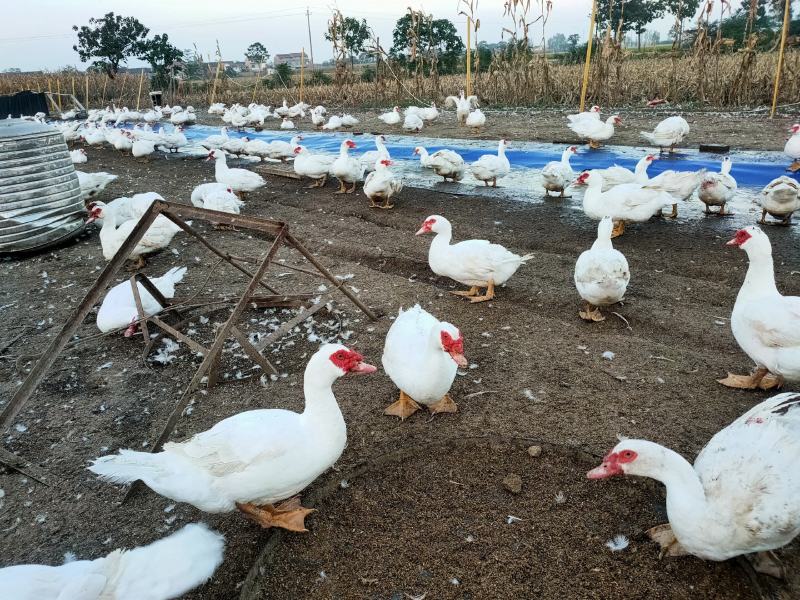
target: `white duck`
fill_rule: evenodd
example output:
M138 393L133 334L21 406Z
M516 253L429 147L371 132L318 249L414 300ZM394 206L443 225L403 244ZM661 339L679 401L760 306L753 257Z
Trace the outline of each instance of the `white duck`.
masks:
M669 218L677 218L677 200L688 200L700 185L706 173L706 169L701 169L697 171L681 171L667 170L648 180L646 187L650 189L663 191L671 195L675 200L672 206L672 211Z
M311 114L312 123L315 127L319 128L323 126L325 122L325 119L324 115L314 110Z
M118 197L107 203L99 202L92 202L87 208L91 209L96 206L104 206L111 210L115 211L119 222L120 221L132 219L139 220L150 207L155 200L165 201L160 194L154 192L137 193L130 197Z
M543 186L548 197L551 192L559 192L559 197L564 198L564 191L576 177L576 172L571 168L570 161L571 156L577 153L577 146L570 146L562 152L561 160L548 162L543 168L541 173Z
M388 125L396 125L400 124L402 120L399 107L395 106L391 111L381 114L378 118L383 122Z
M486 187L492 181L492 187L497 187L497 179L504 177L510 172L510 163L504 152L508 146L506 140L501 139L498 145L498 151L497 155L487 154L482 156L476 161L471 164L469 168L472 175L476 180L483 181Z
M178 152L179 148L186 146L189 143L183 131L183 127L179 126L170 133L162 133L159 140L161 145L169 151L172 152Z
M78 164L87 163L88 159L86 152L82 149L79 149L70 151L70 159L73 164Z
M105 172L86 173L81 171L75 170L75 172L78 177L82 199L92 198L104 190L106 186L118 178L118 176Z
M382 359L383 369L400 391L400 399L385 409L384 414L396 416L403 420L421 408L420 404L426 406L432 414L447 412L457 412L457 406L448 393L454 380L459 366L465 367L469 364L464 356L463 335L454 325L441 321L417 305L406 311L400 309L386 336Z
M295 126L293 122L288 117L284 117L281 122L280 129L285 130L290 130L295 129Z
M131 150L133 158L144 158L150 156L155 152L156 142L152 140L143 138L137 138L132 144Z
M344 113L341 118L341 122L343 127L348 128L354 127L355 125L359 124L359 120L350 114Z
M267 152L267 157L285 162L289 158L295 157L295 149L299 147L299 142L303 139L303 135L296 135L291 138L289 142L281 140L274 140L269 143L269 149Z
M728 202L733 198L737 190L737 182L730 174L732 163L730 157L724 157L721 164L720 172L706 172L701 181L698 191L698 197L706 206L705 213L710 215L709 206L720 206L719 212L714 213L720 216L726 216L732 213L726 212L725 207Z
M424 122L418 114L414 113L406 113L402 126L404 130L409 131L417 132L421 131L424 126Z
M689 132L690 128L686 120L680 116L672 116L663 120L657 125L652 133L641 131L640 135L649 142L660 149L669 148L669 152L673 152L676 144L680 143Z
M438 175L443 177L444 181L450 179L454 182L459 181L463 178L465 171L465 163L462 157L457 153L448 149L441 149L429 155L427 149L421 146L414 148L414 154L420 155L420 163L423 167L432 169Z
M568 126L571 130L581 137L588 140L591 148L598 148L602 145L601 142L606 141L612 137L614 133L614 126L622 123L620 117L616 115L612 115L604 122L598 119L586 118L569 123Z
M210 114L221 115L225 113L225 109L226 107L225 103L214 103L209 106L207 113Z
M486 116L480 109L476 109L469 113L466 118L465 123L466 126L478 130L485 125L486 121Z
M656 155L648 154L637 162L634 171L616 164L610 167L603 169L594 169L589 172L598 174L603 177L603 184L602 191L606 191L618 185L626 183L636 183L645 184L650 180L647 171L652 162L658 159Z
M448 96L445 100L445 107L452 106L456 108L457 121L462 124L464 124L470 111L473 107L478 108L477 96L471 95L465 98L464 90L461 90L459 96Z
M225 152L232 155L240 156L245 153L245 147L251 140L246 136L241 138L235 137L229 139L221 145L220 149Z
M776 287L771 244L767 235L756 226L750 226L738 231L728 245L736 245L747 253L749 265L744 281L737 296L731 317L731 327L734 337L741 348L756 364L757 369L753 374L745 376L730 374L719 382L729 387L752 389L779 387L785 381L800 382L800 296L782 296Z
M282 102L282 106L275 109L274 113L281 117L287 116L290 110L290 108L287 103L285 97Z
M590 108L590 111L585 111L574 114L567 115L568 123L574 123L586 119L592 119L598 121L600 120L600 114L601 110L600 106L595 105Z
M230 140L227 127L222 127L219 134L214 134L207 137L201 142L201 146L209 150L220 148Z
M597 238L590 249L583 252L579 257L575 265L574 276L575 285L581 297L586 303L585 308L578 312L581 318L588 321L601 321L606 319L601 313L600 307L612 305L622 300L630 279L630 275L628 263L624 255L613 247L611 240L613 225L612 217L603 217L598 226Z
M217 182L225 184L235 192L242 194L256 190L266 185L266 181L258 174L245 169L231 168L227 167L225 153L218 149L210 151L206 160L215 160L215 178Z
M204 190L200 193L195 193L198 189L196 187L192 194L192 204L197 207L232 214L239 214L245 203L236 196L231 188L223 188L225 189L213 188ZM232 225L216 223L215 229L236 229Z
M404 188L402 179L390 171L388 167L393 163L387 159L379 159L375 165L375 169L367 175L364 181L363 188L364 194L370 199L371 207L386 209L391 209L395 205L390 203L390 199ZM377 204L377 200L383 200L383 205Z
M499 244L493 244L486 240L467 240L451 245L452 233L451 223L445 217L433 215L426 218L416 235L431 233L436 234L430 246L428 257L430 269L435 273L471 287L469 291L450 291L451 294L468 297L472 303L492 300L495 295L495 286L502 285L511 278L521 265L534 257L531 253L520 257ZM483 296L478 296L479 288L488 288Z
M139 217L133 218L121 217L116 210L97 201L90 210L90 215L86 222L90 223L97 219L103 219L103 224L99 234L103 255L106 260L110 260L114 257L139 221ZM168 246L176 234L181 231L180 227L162 215L158 215L127 257L134 260L133 269L142 268L145 264L144 255L156 252Z
M104 333L119 328L128 327L124 333L125 337L130 337L136 330L135 322L140 318L138 312L130 281L126 280L112 287L105 296L97 314L96 324L99 330ZM172 299L175 294L175 285L181 282L187 271L186 267L174 267L160 277L149 279L166 299ZM151 316L159 313L164 307L146 290L142 284L137 282L137 286L145 316Z
M659 190L649 189L641 184L635 183L621 184L605 192L602 191L603 183L602 176L596 173L584 172L575 180L578 185L587 185L583 200L583 209L586 215L592 219L599 220L606 216L610 216L614 222L612 237L617 237L623 234L626 222L643 222L660 213L663 208L670 206L675 202L674 198L667 193Z
M264 527L280 527L293 531L305 531L304 518L311 510L301 507L298 497L273 507L275 502L291 498L302 491L335 463L346 446L347 436L346 425L332 390L333 383L343 375L374 372L377 368L364 362L361 355L338 344L324 344L309 360L304 376L305 411L301 413L280 409L265 409L246 411L223 420L210 429L180 443L166 443L162 452L154 454L129 450L96 459L89 469L109 481L123 483L141 480L158 494L179 502L186 502L206 512L221 513L238 510Z
M189 524L167 537L147 545L129 550L117 549L105 557L92 560L76 560L55 566L29 564L12 566L0 569L0 588L7 600L168 600L179 597L210 579L223 560L225 540L223 536L201 524Z
M666 506L669 523L649 529L648 535L662 546L662 553L672 556L690 554L706 560L721 561L744 554L752 562L755 570L777 576L782 574L780 563L770 551L789 544L800 532L800 473L796 467L800 455L800 394L783 393L761 402L713 436L697 457L693 465L675 452L651 441L626 439L617 444L604 458L602 464L587 473L589 479L602 479L618 475L633 475L654 478L666 486Z
M333 156L320 154L312 154L308 149L303 146L298 145L294 150L295 157L293 165L294 172L302 177L309 177L315 181L307 188L324 187L331 167L335 159Z
M359 158L361 164L365 171L370 172L374 170L376 162L381 159L392 160L389 152L385 145L386 137L380 134L379 134L374 136L374 141L377 149L364 152Z
M342 119L336 115L331 115L327 122L322 127L323 130L329 130L334 131L342 127L343 127Z
M784 148L784 152L793 162L788 168L789 171L794 172L800 171L800 124L794 124L790 129L791 137L788 138Z
M762 210L762 216L758 222L762 224L773 224L766 221L767 213L780 220L777 224L790 226L793 212L800 209L800 183L795 179L785 176L780 176L765 186L757 200Z
M356 149L356 145L351 139L346 139L341 143L339 156L333 162L330 167L329 171L331 175L339 180L340 187L335 193L353 193L356 188L357 182L362 178L364 170L359 159L349 155L349 149ZM351 184L350 188L345 184Z
M422 121L432 121L436 120L439 116L439 112L434 101L430 107L422 108L418 111L418 116L424 120Z

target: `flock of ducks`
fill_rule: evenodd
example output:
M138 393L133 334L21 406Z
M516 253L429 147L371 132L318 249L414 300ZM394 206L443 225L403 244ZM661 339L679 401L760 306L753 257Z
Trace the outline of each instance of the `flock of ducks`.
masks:
M250 410L230 417L181 443L167 443L159 454L127 450L97 458L88 469L113 484L140 480L158 494L210 513L238 512L263 527L305 532L305 519L313 510L302 507L298 495L337 461L347 444L347 426L331 387L340 377L377 372L359 353L339 344L324 344L308 361L304 376L305 410L301 413L274 409ZM746 554L758 571L781 576L783 568L770 551L786 545L800 533L800 478L795 464L800 454L800 394L783 393L761 402L714 436L692 464L673 451L647 440L621 440L586 477L593 480L628 474L655 478L666 485L668 522L647 532L670 556L689 554L715 561ZM573 173L568 162L578 149L573 146L541 171L546 193L563 192L570 184L585 185L584 212L599 222L596 242L578 257L574 271L575 286L586 303L578 315L589 322L603 320L601 309L623 300L630 278L629 262L610 240L624 231L625 223L644 221L697 192L707 206L720 206L720 215L737 187L725 158L719 173L700 172L647 178L647 167L658 157L648 153L632 172L622 167ZM81 590L86 598L173 598L207 580L222 561L224 539L201 525L191 525L154 544L92 561L78 561L58 567L26 565L0 569L0 588L21 599L74 597L67 592ZM770 240L760 228L751 226L738 231L730 243L747 253L750 265L732 311L731 326L736 341L757 366L749 375L730 374L719 382L731 388L769 390L800 379L800 298L783 296L776 288ZM432 414L458 412L450 391L458 368L467 365L464 337L458 327L416 306L399 312L385 337L382 368L399 390L399 397L384 413L405 420L424 407ZM452 224L439 214L423 220L416 235L434 235L427 257L431 271L469 288L451 292L475 304L494 300L496 287L504 285L533 256L520 255L487 240L452 241ZM250 149L275 160L294 160L295 171L322 186L329 175L339 179L339 193L350 193L363 175L366 196L389 203L391 186L403 187L388 169L392 164L382 136L377 136L374 154L359 158L349 155L356 143L344 139L338 156L322 159L301 145L297 135L289 142L257 143ZM207 139L208 159L215 161L215 182L198 185L190 196L192 204L238 214L244 197L267 183L256 172L227 166L226 152L237 154L224 130L216 140ZM100 241L105 258L110 259L143 213L159 195L151 192L104 202L89 201L89 221L102 219ZM98 311L97 326L102 332L125 328L127 337L136 333L138 314L129 282L123 282L108 291ZM421 165L452 181L459 181L467 169L461 156L446 149L432 154L418 146ZM159 216L131 254L139 267L145 254L167 246L179 229ZM469 167L474 177L493 185L511 169L501 139L497 155L486 155ZM679 116L663 121L647 140L661 148L671 148L686 135ZM571 117L570 126L598 136L597 124L614 127L617 117L601 122L598 108ZM176 266L152 282L169 299L188 271ZM114 129L92 123L80 135L88 145L95 136L116 147ZM163 307L140 285L143 310L150 316ZM471 111L463 94L454 101L468 120ZM154 135L144 123L137 136ZM793 139L800 140L800 125L793 126ZM786 215L772 205L766 214ZM76 152L74 160L85 163L85 153ZM244 154L249 140L237 140Z

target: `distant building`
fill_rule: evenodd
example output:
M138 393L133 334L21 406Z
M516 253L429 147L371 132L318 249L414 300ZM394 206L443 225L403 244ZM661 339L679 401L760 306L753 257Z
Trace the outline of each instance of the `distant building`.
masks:
M276 54L274 57L273 62L275 66L282 64L286 64L293 68L300 68L302 55L301 53L287 53L285 54ZM310 66L307 63L306 66ZM307 56L306 59L307 62Z
M266 61L262 62L254 62L249 59L244 60L244 66L246 70L256 72L262 72L268 70L268 65Z

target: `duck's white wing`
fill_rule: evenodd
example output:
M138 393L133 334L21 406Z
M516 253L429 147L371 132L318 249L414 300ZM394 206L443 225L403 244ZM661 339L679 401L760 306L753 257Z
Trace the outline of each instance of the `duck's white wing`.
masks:
M694 467L704 487L708 501L742 526L754 542L781 539L796 534L800 528L800 471L796 468L800 453L800 394L784 393L773 397L756 406L713 437L697 457Z
M800 344L800 328L796 325L800 320L800 297L792 296L779 296L774 298L760 299L748 305L748 309L742 312L741 318L744 324L763 346L778 349L797 348Z
M495 271L499 265L518 261L520 257L498 244L493 244L486 240L466 240L450 246L450 251L461 279L467 280L472 279L486 281Z
M278 409L248 411L237 414L218 423L210 429L196 435L186 442L175 444L165 444L165 450L169 452L179 452L191 459L194 464L216 476L220 476L245 470L255 461L264 461L277 458L287 453L303 435L298 431L299 415L293 412Z

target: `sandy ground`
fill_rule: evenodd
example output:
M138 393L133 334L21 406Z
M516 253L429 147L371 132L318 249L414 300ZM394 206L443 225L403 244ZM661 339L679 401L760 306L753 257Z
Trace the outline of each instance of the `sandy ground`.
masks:
M585 474L616 441L616 434L655 440L692 459L710 437L766 395L728 390L714 382L728 370L744 372L751 366L732 338L727 321L746 268L745 253L724 246L735 225L722 218L683 217L631 227L615 244L628 258L633 278L619 315L590 326L578 318L579 299L571 281L574 261L594 241L596 224L573 209L579 200L526 205L495 198L406 188L393 211L370 210L364 195L333 196L333 187L309 191L293 180L270 176L268 186L250 196L244 213L287 221L296 235L383 317L372 323L342 298L331 315L320 314L269 351L282 376L265 386L233 346L227 346L223 370L230 382L194 396L192 411L181 419L172 439L181 440L237 412L262 406L302 410L302 370L318 339L341 339L379 366L384 337L398 308L416 303L462 328L470 366L457 377L452 391L460 412L434 418L419 413L402 423L381 413L398 393L384 373L339 380L334 389L348 425L348 447L336 466L308 489L304 502L320 510L308 519L308 535L264 532L238 515L207 515L144 490L124 505L120 488L100 482L84 468L93 457L123 448L141 449L153 441L199 361L183 345L166 366L141 361L141 337L104 336L63 353L3 444L59 478L47 487L15 472L1 472L0 553L2 564L25 562L61 563L65 551L93 559L117 547L146 544L189 522L204 520L227 536L226 560L210 582L187 596L194 599L265 598L511 598L756 598L742 568L735 562L715 564L689 557L663 560L642 532L665 520L663 488L650 480L586 481ZM0 359L0 402L5 403L31 364L26 356L41 352L104 266L96 231L77 243L30 258L0 261L0 346L23 333ZM434 276L427 266L428 240L412 235L429 214L443 214L454 223L456 239L487 238L534 257L489 304L471 305L450 294L454 282ZM112 151L89 149L88 171L106 170L120 175L103 197L155 190L174 202L187 202L193 186L213 178L211 162L159 159L143 165ZM178 296L239 291L245 282L206 253L197 241L180 234L170 249L151 258L145 272L155 276L180 263L190 268ZM779 289L799 294L797 242L792 229L771 228ZM198 222L198 228L232 254L254 255L270 242L243 232L220 232ZM760 583L784 600L800 596L800 546L797 542L779 552L792 574L786 584ZM275 266L266 281L284 291L318 290L322 281ZM260 335L288 314L249 311L245 331ZM613 554L604 543L619 532L631 538L629 548ZM200 340L208 341L218 313L206 324L191 322ZM507 491L501 482L512 473L523 483L518 494ZM284 249L278 258L302 266L299 257ZM79 334L96 334L91 314ZM543 447L538 458L527 453L531 444Z
M616 110L602 108L603 119L615 113L623 119L622 125L616 128L611 144L639 146L647 143L640 135L640 131L651 131L662 119L675 114L683 115L692 131L682 143L682 147L697 149L700 144L723 144L739 150L759 150L782 151L791 125L800 121L798 113L779 113L771 120L765 111L743 112L683 111L678 107L662 107L651 109L621 107ZM535 141L560 144L583 143L566 125L566 115L576 111L566 110L518 108L506 109L485 109L487 124L478 133L457 123L454 109L445 109L437 120L426 124L420 135L443 138ZM401 125L387 126L377 118L383 111L346 109L361 122L352 129L357 132L404 134ZM224 125L219 116L199 112L199 122L210 125ZM315 129L308 116L293 121L297 129L307 131ZM280 120L268 119L265 124L264 129L279 129Z

